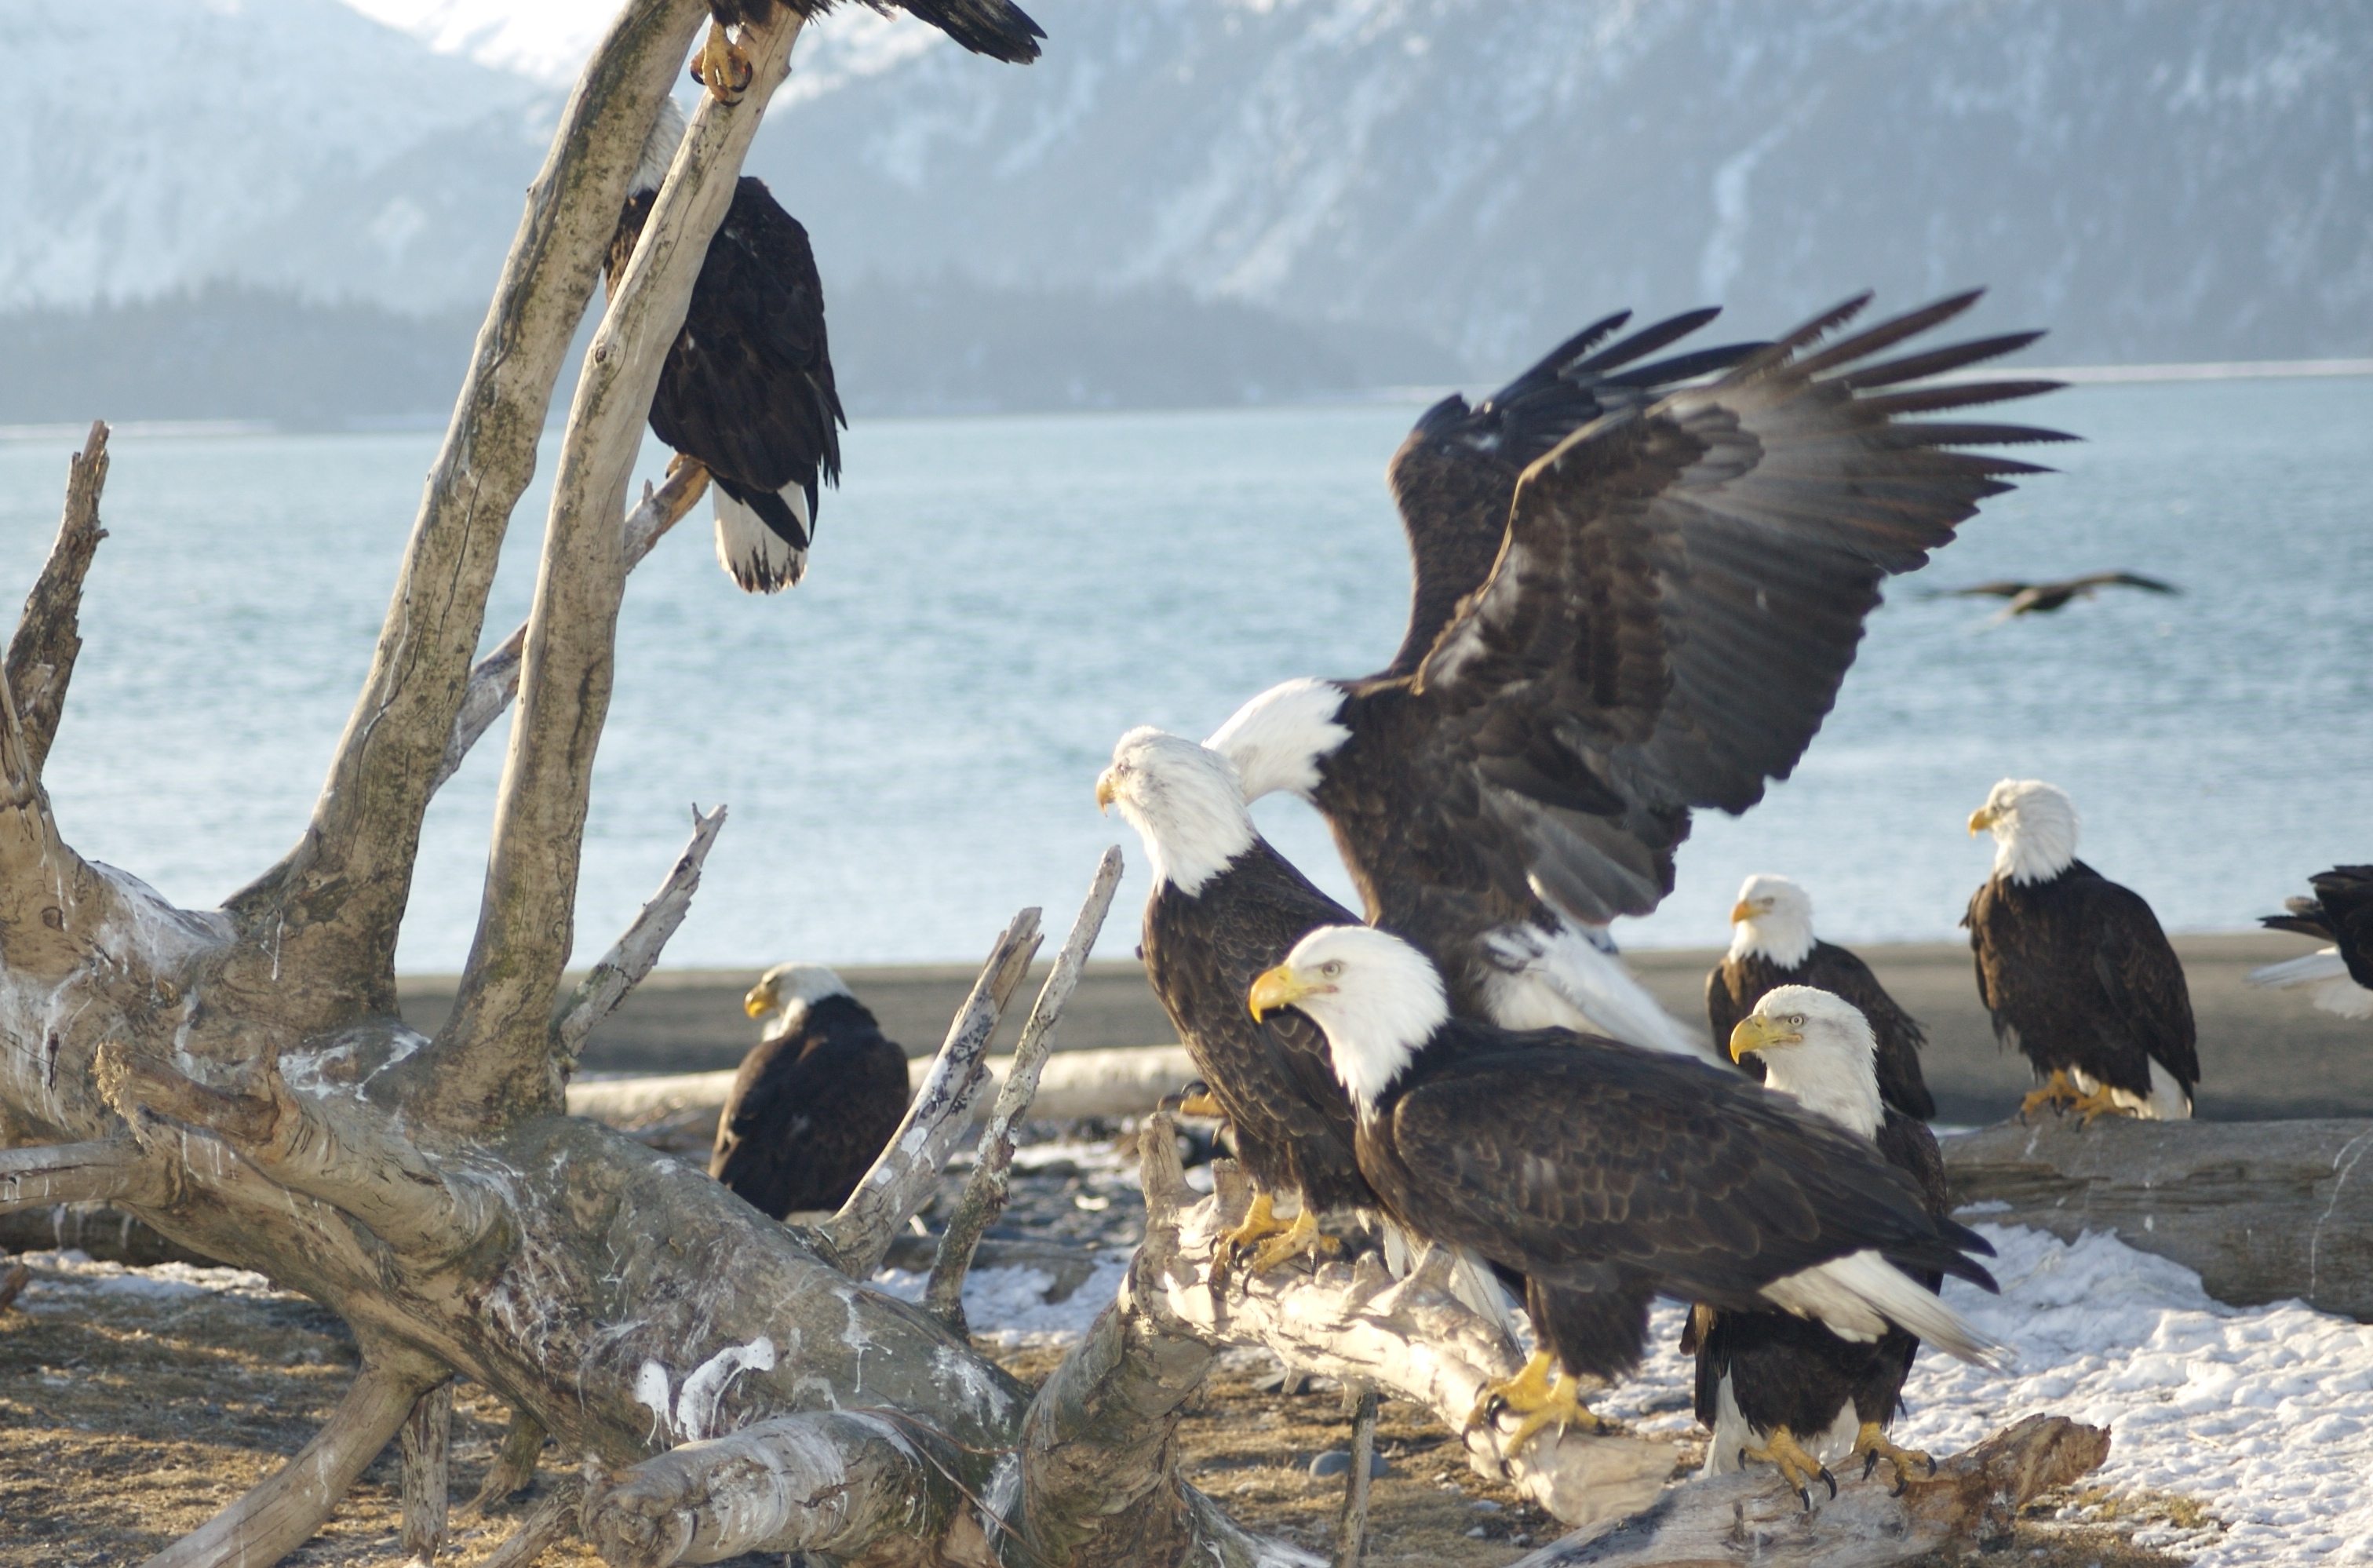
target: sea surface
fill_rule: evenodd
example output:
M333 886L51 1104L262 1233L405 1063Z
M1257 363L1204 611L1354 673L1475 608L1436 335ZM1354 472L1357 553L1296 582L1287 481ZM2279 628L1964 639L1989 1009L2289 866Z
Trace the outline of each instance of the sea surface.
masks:
M578 920L579 960L597 955L649 895L683 844L693 803L731 808L697 904L666 957L679 966L972 959L1018 906L1041 904L1058 940L1104 844L1123 842L1133 869L1100 951L1127 954L1144 883L1135 836L1095 812L1092 782L1120 732L1143 722L1199 735L1277 679L1374 670L1398 641L1409 573L1382 470L1418 410L1388 404L1174 413L863 421L847 434L845 486L825 497L808 582L771 600L742 596L713 564L704 505L632 579L621 623L621 673L600 760ZM1795 774L1741 819L1701 813L1671 898L1617 934L1632 946L1715 945L1744 875L1783 871L1809 886L1824 934L1844 941L1948 939L1991 855L1962 824L1999 777L2046 777L2071 790L2085 818L2084 857L2146 895L2170 929L2240 929L2333 861L2373 860L2373 378L2079 385L2019 412L2086 438L2048 456L2060 468L1989 504L1924 572L1893 586L1827 724ZM438 438L421 434L200 437L119 435L67 719L46 778L68 840L189 905L216 904L276 859L299 834L364 671ZM473 928L505 730L494 732L432 806L399 961L407 972L457 969ZM0 597L29 586L55 529L69 440L0 441ZM1993 625L1992 602L1923 599L1923 587L2131 568L2180 583L2181 598L2115 591L2056 615ZM541 482L520 507L487 622L488 647L524 617L547 489ZM1260 807L1270 837L1341 896L1349 889L1322 825L1293 802Z

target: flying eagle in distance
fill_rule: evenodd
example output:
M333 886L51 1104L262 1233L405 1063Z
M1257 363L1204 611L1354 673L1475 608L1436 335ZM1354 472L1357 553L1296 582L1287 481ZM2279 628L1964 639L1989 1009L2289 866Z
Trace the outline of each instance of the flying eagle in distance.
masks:
M1696 1356L1695 1414L1712 1433L1706 1473L1725 1474L1753 1461L1775 1463L1810 1511L1815 1479L1837 1490L1827 1465L1860 1456L1865 1478L1883 1458L1893 1469L1899 1495L1915 1464L1934 1474L1934 1460L1886 1439L1920 1341L1902 1328L1891 1326L1875 1340L1842 1339L1820 1324L1781 1311L1736 1312L1699 1305L1690 1314L1680 1349ZM1849 1000L1808 985L1786 985L1769 989L1726 1036L1729 1052L1743 1064L1751 1057L1765 1065L1767 1087L1846 1129L1912 1180L1931 1218L1948 1222L1952 1204L1941 1153L1923 1121L1885 1103L1873 1059L1885 1059L1869 1023ZM1928 1270L1919 1281L1933 1292L1941 1286L1941 1274Z
M1673 857L1697 807L1743 813L1794 766L1834 700L1885 578L1919 568L1987 497L2035 465L1968 448L2068 439L2026 427L1923 417L2052 390L2044 380L1935 385L1929 378L2022 347L2040 334L2025 333L1876 357L1974 303L1972 291L1831 341L1867 301L1855 298L1771 344L1605 374L1603 360L1663 346L1710 315L1681 316L1591 357L1588 333L1477 410L1454 396L1428 412L1394 460L1392 476L1415 563L1409 627L1391 665L1364 680L1293 680L1252 699L1208 742L1235 760L1250 798L1282 790L1314 803L1329 822L1373 922L1406 935L1443 965L1456 1009L1508 1025L1589 1029L1647 1047L1706 1056L1704 1038L1665 1013L1612 954L1607 922L1650 912L1673 885ZM1598 405L1571 431L1521 443L1533 396Z
M709 1170L712 1176L772 1219L802 1211L838 1211L894 1135L908 1105L909 1076L904 1049L884 1037L872 1012L854 997L837 974L819 965L786 964L769 970L744 998L749 1016L770 1019L763 1038L740 1065L720 1116Z
M970 52L1011 64L1027 64L1038 59L1044 30L1028 16L1007 0L863 0L877 14L899 8L944 33ZM738 102L751 85L753 68L745 53L727 34L728 28L766 24L777 14L777 0L708 0L713 23L689 73L722 102ZM835 0L781 0L810 19L829 10Z
M2311 877L2315 896L2285 899L2286 915L2261 918L2263 927L2315 937L2333 944L2306 956L2252 970L2251 984L2280 989L2308 989L2316 1008L2352 1019L2373 1017L2373 866L2343 864Z
M664 361L649 416L651 430L672 450L707 468L713 483L716 547L720 564L744 591L771 593L798 583L804 572L817 509L819 479L837 484L841 463L836 430L847 425L830 362L821 282L806 232L755 177L742 176L704 260L681 329ZM608 251L604 278L614 293L629 262L686 124L681 109L664 99Z
M2032 583L2015 579L2002 579L1955 589L1939 589L1925 593L1924 598L1996 597L2007 601L1995 619L2002 620L2058 611L2076 599L2091 600L2102 587L2129 587L2165 595L2178 595L2183 591L2169 582L2130 572L2113 571L2048 582Z
M1783 875L1759 874L1748 877L1730 913L1734 931L1728 954L1707 976L1706 1000L1713 1040L1727 1049L1736 1027L1764 994L1780 986L1810 987L1841 999L1854 1007L1876 1040L1876 1076L1880 1095L1888 1108L1924 1122L1936 1114L1918 1056L1926 1040L1921 1025L1887 991L1862 959L1849 950L1818 939L1813 932L1811 899L1800 884ZM1740 1065L1760 1079L1763 1057L1752 1063L1739 1057Z
M1894 1324L1958 1356L1985 1362L1995 1347L1912 1276L1941 1270L1991 1288L1991 1276L1966 1254L1991 1251L1981 1236L1929 1211L1923 1194L1862 1139L1735 1072L1559 1029L1521 1032L1454 1017L1443 975L1414 945L1373 926L1320 928L1254 984L1247 1001L1257 1017L1294 1007L1317 1023L1354 1106L1358 1164L1389 1214L1416 1237L1467 1248L1526 1280L1526 1302L1540 1350L1514 1378L1487 1387L1471 1420L1478 1424L1505 1409L1519 1416L1511 1448L1548 1424L1597 1425L1577 1397L1578 1377L1615 1378L1639 1363L1651 1298L1660 1294L1734 1312L1776 1308L1818 1321L1845 1339L1874 1343Z
M2020 1048L2044 1083L2022 1102L2022 1117L2046 1105L2078 1110L2087 1125L2101 1114L2123 1114L2149 1119L2188 1119L2199 1072L2193 1016L2180 964L2145 900L2075 859L2079 819L2067 793L2043 781L2003 779L1968 821L1970 834L1990 829L1995 842L1994 872L1973 895L1963 921L1970 934L1981 999L1991 1012L1997 1039Z

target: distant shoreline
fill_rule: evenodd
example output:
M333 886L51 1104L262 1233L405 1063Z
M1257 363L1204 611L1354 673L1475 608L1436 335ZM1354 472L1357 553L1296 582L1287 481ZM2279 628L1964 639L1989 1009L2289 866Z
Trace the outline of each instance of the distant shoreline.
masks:
M2080 386L2373 376L2373 357L2092 366L2025 366L1968 372L1969 380L2053 379ZM1378 404L1428 404L1465 385L1384 386L1281 399L1271 402L1099 408L984 410L861 415L869 422L915 422L967 419L1205 412L1257 408ZM219 439L285 435L423 434L442 431L448 415L424 413L418 415L369 415L337 427L285 427L270 419L131 420L110 423L115 439ZM88 428L88 421L0 425L0 443L79 441Z

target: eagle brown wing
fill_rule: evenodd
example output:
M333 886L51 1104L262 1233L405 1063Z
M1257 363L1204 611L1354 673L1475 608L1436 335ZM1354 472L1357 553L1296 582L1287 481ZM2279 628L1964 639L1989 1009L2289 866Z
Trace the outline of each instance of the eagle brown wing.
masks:
M1541 1282L1599 1286L1609 1265L1653 1278L1662 1291L1719 1305L1747 1305L1760 1284L1868 1246L1907 1265L1985 1279L1955 1246L1959 1228L1930 1216L1919 1190L1867 1146L1747 1082L1700 1065L1558 1033L1513 1038L1531 1045L1480 1052L1427 1076L1390 1107L1390 1164L1403 1174L1379 1191L1417 1234L1464 1246Z
M1321 798L1362 879L1382 893L1381 920L1422 933L1422 911L1395 908L1397 892L1479 877L1508 900L1540 895L1589 922L1649 912L1671 886L1672 855L1698 805L1742 812L1792 768L1832 703L1885 577L1918 568L1987 497L2035 465L1954 449L2066 438L2028 427L1907 419L2040 390L2046 383L1889 389L2027 345L2036 333L1991 338L1873 364L1872 357L1968 308L1970 293L1818 346L1863 301L1829 312L1704 384L1681 389L1643 408L1616 409L1575 431L1523 474L1493 573L1445 627L1413 676L1355 685L1338 718L1353 734L1327 766ZM1397 827L1360 802L1419 802Z
M2342 864L2310 878L2316 897L2287 899L2288 915L2264 918L2262 922L2268 929L2289 930L2334 943L2354 980L2358 986L2373 990L2373 866Z
M1704 348L1644 366L1637 362L1713 320L1719 310L1708 308L1668 318L1607 345L1605 340L1629 321L1629 311L1609 315L1577 333L1476 406L1455 393L1427 410L1393 457L1386 471L1413 560L1412 606L1401 646L1386 673L1397 676L1413 672L1467 595L1485 583L1498 557L1516 489L1525 470L1574 431L1612 408L1642 407L1681 381L1732 365L1762 345L1748 343Z

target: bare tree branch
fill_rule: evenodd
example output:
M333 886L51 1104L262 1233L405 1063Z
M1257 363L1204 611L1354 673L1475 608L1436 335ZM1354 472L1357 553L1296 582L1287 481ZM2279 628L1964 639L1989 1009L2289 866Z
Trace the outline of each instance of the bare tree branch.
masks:
M964 1499L956 1480L964 1460L944 1435L885 1413L823 1410L774 1418L718 1439L685 1444L633 1468L618 1483L591 1496L584 1510L586 1538L610 1564L654 1568L683 1562L708 1562L746 1551L814 1551L836 1558L854 1555L887 1535L936 1539Z
M523 622L495 649L473 665L467 688L444 754L429 783L432 793L451 777L484 734L509 707L517 694L527 626ZM648 556L660 539L687 513L707 488L708 472L698 463L679 462L655 492L647 482L641 501L626 515L624 524L625 568L629 573Z
M438 1071L424 1109L457 1126L489 1125L559 1108L562 1084L548 1046L557 988L570 948L582 837L594 763L614 671L614 631L625 569L618 516L665 355L679 332L709 242L731 201L741 164L771 93L783 77L803 13L787 6L743 36L755 71L750 95L735 106L703 98L590 346L563 444L523 656L520 691L497 810L480 921L450 1020L433 1048ZM438 738L440 756L452 715L447 710Z
M943 1232L926 1294L926 1305L959 1334L968 1331L962 1305L962 1285L980 1237L1005 1206L1010 1184L1013 1125L1028 1112L1058 1021L1107 915L1123 870L1122 852L1115 846L1103 855L1086 899L1026 1022L988 1122L976 1147L976 1165Z
M477 1494L465 1506L465 1515L474 1517L532 1486L547 1433L542 1424L530 1413L514 1406L505 1437Z
M168 1202L174 1188L173 1168L127 1136L99 1141L0 1151L0 1212L68 1203L110 1201L143 1204Z
M553 1029L555 1052L566 1063L575 1063L593 1028L620 1004L632 989L649 975L668 942L686 916L699 884L704 863L727 817L722 805L705 816L695 807L693 837L660 887L618 941L581 980L561 1010Z
M107 425L94 420L81 452L71 459L67 491L59 532L9 643L6 661L6 681L14 698L20 722L25 766L38 778L53 741L80 647L78 614L84 580L99 541L107 535L99 520L99 506L109 466Z
M478 1568L530 1568L551 1548L567 1536L575 1525L582 1497L582 1488L573 1477L559 1483L553 1492L532 1509L516 1531L478 1563Z
M534 182L422 503L372 663L304 836L279 864L231 901L250 942L222 981L232 991L261 993L292 969L321 988L299 1028L326 1027L361 1012L394 1012L392 965L396 934L408 897L421 820L464 692L510 511L531 479L554 382L592 288L644 142L704 15L698 0L628 0L579 80L544 166ZM282 986L276 999L285 1014L293 999Z
M368 1354L354 1384L314 1437L283 1467L205 1525L150 1559L146 1568L240 1568L274 1563L314 1534L364 1470L397 1433L422 1391L446 1374L407 1356L402 1365Z
M1038 908L1021 910L1000 935L895 1134L839 1211L812 1236L828 1260L853 1279L869 1279L878 1268L893 1235L927 1197L959 1137L971 1126L973 1104L987 1078L986 1051L1007 1003L1023 980L1038 945Z

